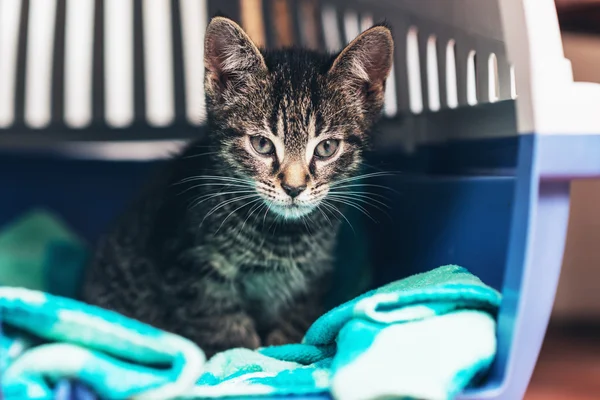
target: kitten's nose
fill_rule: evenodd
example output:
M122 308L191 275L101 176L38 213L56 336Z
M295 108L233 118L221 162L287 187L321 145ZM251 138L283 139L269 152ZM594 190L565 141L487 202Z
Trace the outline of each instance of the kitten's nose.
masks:
M283 189L291 198L295 198L296 197L305 190L307 186L306 185L298 186L292 186L285 183L281 183L283 184L281 185Z
M302 162L294 161L286 164L279 176L282 188L291 198L295 198L307 188L308 177L308 172Z

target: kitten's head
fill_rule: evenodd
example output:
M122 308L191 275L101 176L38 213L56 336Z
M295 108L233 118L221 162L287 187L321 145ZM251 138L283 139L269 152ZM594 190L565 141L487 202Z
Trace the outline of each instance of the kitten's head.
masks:
M287 219L297 219L312 212L336 186L336 182L357 175L364 151L368 146L370 129L379 117L383 106L385 82L391 68L393 56L393 40L389 29L384 26L375 26L360 35L335 57L298 49L261 52L237 24L225 18L216 17L208 26L205 42L206 94L209 122L220 147L220 155L234 171L254 181L256 190L273 211Z

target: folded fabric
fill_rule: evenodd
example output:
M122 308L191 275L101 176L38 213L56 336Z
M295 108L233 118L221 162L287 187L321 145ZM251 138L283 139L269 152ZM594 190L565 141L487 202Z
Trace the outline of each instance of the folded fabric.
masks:
M76 295L88 254L87 248L81 239L76 235L55 215L45 210L35 209L21 216L2 228L0 232L0 285L19 287L38 290L62 296L71 297Z
M58 382L54 390L54 395L53 400L96 400L97 396L91 391L87 388L79 383L70 381L65 379Z
M156 329L114 313L71 300L25 289L0 288L0 310L6 330L4 339L0 342L4 348L2 390L5 399L51 398L54 384L65 378L73 378L91 388L102 398L139 398L149 399L304 394L330 394L339 399L368 399L403 396L424 399L449 399L465 388L492 363L496 349L494 316L500 301L500 294L459 266L445 266L423 274L416 275L369 292L326 313L309 329L302 344L264 348L257 351L235 349L218 354L206 362L202 351L186 339Z

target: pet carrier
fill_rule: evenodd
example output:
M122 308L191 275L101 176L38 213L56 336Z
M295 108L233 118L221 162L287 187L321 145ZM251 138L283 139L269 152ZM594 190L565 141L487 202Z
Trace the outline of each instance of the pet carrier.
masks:
M504 294L498 318L498 355L491 372L482 385L463 394L461 398L514 400L524 396L542 343L560 273L569 209L569 185L572 180L600 175L600 119L596 118L600 95L599 85L573 82L569 61L564 58L553 0L339 0L153 0L0 0L0 188L0 223L4 223L33 207L42 206L55 211L86 239L93 241L135 192L140 181L171 152L187 140L203 133L203 33L210 16L220 12L239 22L256 41L267 47L298 45L335 52L372 23L385 19L393 29L396 47L393 71L387 85L384 115L376 140L374 161L402 174L379 178L382 184L394 188L391 216L377 225L363 224L370 236L370 259L376 284L449 263L463 265Z

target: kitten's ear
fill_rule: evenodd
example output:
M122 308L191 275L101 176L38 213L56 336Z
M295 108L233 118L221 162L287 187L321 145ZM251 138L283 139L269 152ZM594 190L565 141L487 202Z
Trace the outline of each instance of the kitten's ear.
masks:
M365 31L355 39L340 53L333 63L329 73L336 81L355 90L359 90L361 96L365 96L377 102L382 102L385 86L385 82L391 70L393 58L394 45L390 29L383 25L377 25Z
M214 17L207 28L205 39L205 50L204 61L206 72L207 89L222 91L233 80L243 77L247 74L252 74L267 70L264 59L259 50L240 26L228 18L220 17Z

